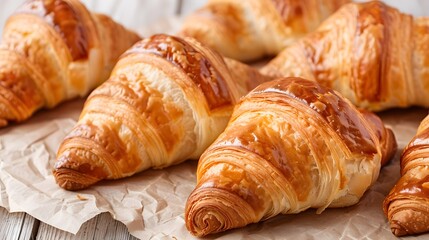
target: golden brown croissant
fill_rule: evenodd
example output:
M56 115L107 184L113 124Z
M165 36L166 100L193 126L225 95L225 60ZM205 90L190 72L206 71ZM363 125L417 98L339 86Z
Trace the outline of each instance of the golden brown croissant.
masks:
M412 105L417 105L429 107L429 98L425 97L429 94L429 39L429 18L414 18L378 1L365 3L352 3L345 5L328 19L315 31L281 52L275 59L262 68L262 73L274 76L298 76L313 80L336 90L359 107L375 111L381 110L393 107L406 107Z
M319 213L328 207L342 207L355 204L378 177L381 163L391 157L396 150L396 141L391 130L386 128L377 116L369 112L359 112L350 102L331 90L311 81L298 78L284 78L262 84L241 100L236 107L226 129L202 155L199 161L197 172L197 186L187 200L185 219L188 230L195 235L201 236L247 225L281 214L297 213L310 208L318 208Z
M155 35L138 43L124 54L115 67L109 80L92 92L86 102L78 123L59 147L54 173L56 180L61 187L70 190L75 190L85 188L103 179L115 179L125 177L149 168L161 168L182 162L188 159L198 159L200 155L224 129L232 112L233 107L237 100L266 79L258 71L238 62L231 60L224 61L221 56L193 39L186 39L165 35Z
M401 157L401 177L384 201L383 206L385 214L389 221L392 232L397 236L416 234L429 231L429 140L429 115L422 122L419 127L416 135L404 150Z
M246 1L236 0L210 0L207 4L186 18L181 30L179 34L193 37L206 44L228 57L243 61L248 61L255 60L267 55L275 55L292 42L309 32L314 30L321 22L336 10L343 4L350 2L350 0L250 0Z
M7 125L8 121L22 121L28 118L37 110L44 107L51 108L63 101L79 96L83 96L107 79L114 65L121 53L139 40L138 35L126 29L105 15L91 14L79 0L33 0L27 2L13 15L9 18L5 26L0 47L0 127Z

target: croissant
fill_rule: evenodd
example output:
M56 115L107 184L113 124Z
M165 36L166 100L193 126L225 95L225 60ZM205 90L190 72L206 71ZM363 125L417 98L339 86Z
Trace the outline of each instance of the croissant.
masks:
M267 55L276 55L286 46L290 44L297 39L312 31L326 18L342 5L351 1L349 0L250 0L246 1L234 0L210 0L207 4L186 18L178 34L184 36L191 36L213 48L225 56L242 61L250 61L259 59Z
M380 1L364 3L352 3L345 5L320 25L318 29L284 50L274 59L261 69L262 73L272 76L297 76L316 81L336 90L358 107L374 111L378 111L395 107L407 107L413 105L429 107L429 98L425 97L429 94L429 29L429 18L414 18L410 15L404 14Z
M396 141L392 131L384 127L380 119L372 113L365 111L360 112L348 101L335 92L314 82L300 78L282 78L262 84L242 99L236 106L226 129L202 155L198 163L196 187L187 200L185 218L187 228L194 235L201 236L243 226L273 217L281 213L286 214L298 213L309 208L318 208L318 214L328 207L343 207L357 203L366 190L375 182L379 174L380 166L393 156L396 150Z
M149 168L161 168L180 163L188 159L198 159L201 154L225 128L237 100L266 79L255 69L233 60L225 60L218 54L191 38L182 38L161 34L142 40L124 53L113 70L109 80L93 91L88 98L77 124L60 145L54 170L54 175L59 185L68 190L76 190L85 188L103 179L116 179L126 177Z
M383 203L384 212L388 219L392 232L397 236L416 234L429 231L429 164L428 160L429 152L429 115L421 123L415 136L403 151L400 161L401 177L385 199Z
M0 127L5 126L11 121L20 122L27 119L36 111L42 108L53 108L63 101L84 95L108 78L110 72L121 53L139 40L139 36L123 27L105 15L90 13L79 0L32 0L27 2L9 18L5 26L0 47Z

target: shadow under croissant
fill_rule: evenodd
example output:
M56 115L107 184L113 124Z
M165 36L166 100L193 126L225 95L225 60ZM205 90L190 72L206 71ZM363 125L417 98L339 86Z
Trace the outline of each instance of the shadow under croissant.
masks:
M284 238L291 239L302 239L306 237L313 239L316 237L330 239L336 239L347 236L347 232L343 231L349 227L348 231L362 231L361 236L366 236L383 231L390 231L386 222L380 222L377 227L373 228L372 233L367 233L368 228L364 226L355 225L356 219L360 218L368 225L373 224L367 221L363 215L357 214L362 208L366 208L366 205L357 203L359 204L342 208L330 208L319 214L316 213L317 209L308 209L298 214L282 214L260 222L250 224L242 228L232 229L222 232L212 234L199 238L202 239L218 239L224 237L232 238L237 237L243 238L243 236L256 239L264 233L262 237L276 239L283 239L279 233L283 234ZM365 194L361 200L365 201L371 198ZM349 219L348 222L341 221L339 217L340 214L342 219ZM381 211L376 214L382 215ZM380 198L379 205L382 203ZM350 236L356 236L352 234Z

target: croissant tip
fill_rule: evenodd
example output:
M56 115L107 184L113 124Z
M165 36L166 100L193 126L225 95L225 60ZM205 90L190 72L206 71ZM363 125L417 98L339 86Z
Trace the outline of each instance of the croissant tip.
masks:
M195 226L190 226L188 223L186 226L187 228L190 233L197 237L203 237L210 234L214 233L216 233L211 230L215 225L220 225L220 224L219 220L218 220L212 216L211 215L210 220L206 221L204 221L204 225L200 225L193 227Z
M71 191L76 191L85 189L90 186L82 184L76 182L70 181L64 180L66 181L59 181L57 182L60 187L66 190Z
M385 209L388 219L390 223L390 227L393 234L398 237L412 235L416 235L424 233L429 231L429 219L428 215L429 209L429 205L425 202L427 201L422 199L402 198L397 198L392 200L389 205ZM397 184L401 184L399 181ZM398 191L398 188L394 189ZM388 201L392 199L388 199Z
M400 225L400 224L396 222L392 222L391 225L391 230L394 235L398 237L403 236L408 234L405 228Z
M249 206L247 202L237 195L221 189L202 188L200 189L196 189L190 196L187 201L185 215L186 226L189 232L198 237L202 237L236 228L242 227L253 222L257 222L255 214L252 207Z
M229 229L219 229L222 228L222 224L215 216L211 215L207 215L208 219L207 219L201 224L197 224L197 226L190 226L188 223L186 226L189 232L193 235L200 238L204 237L228 230ZM191 221L193 220L189 220L187 221Z
M74 191L85 189L99 181L100 181L100 179L84 174L81 173L75 170L67 168L58 168L53 171L53 173L55 178L58 185L65 190ZM75 177L78 175L80 177Z

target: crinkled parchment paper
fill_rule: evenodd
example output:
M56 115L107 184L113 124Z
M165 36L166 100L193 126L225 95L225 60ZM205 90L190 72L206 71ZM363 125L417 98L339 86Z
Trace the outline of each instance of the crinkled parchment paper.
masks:
M196 161L190 161L162 170L149 170L123 180L103 182L87 190L76 192L66 191L58 187L51 172L58 146L67 133L75 124L83 105L84 100L75 100L63 104L52 110L45 110L38 113L29 121L0 130L0 205L12 212L25 212L46 223L58 228L75 234L84 222L103 212L110 212L113 218L124 223L132 235L144 239L152 238L157 239L164 237L182 239L194 239L186 230L184 223L184 208L186 200L195 185ZM356 206L338 209L328 209L318 216L313 209L294 215L282 215L258 224L253 224L243 228L216 235L210 238L235 239L239 238L252 239L385 239L394 239L382 210L382 201L399 177L399 154L415 133L419 122L427 115L427 110L415 108L411 109L387 111L379 114L387 125L392 126L400 147L395 157L381 172L377 183L368 191ZM172 18L149 28L135 28L144 36L157 32L174 32L178 25L177 19ZM427 234L416 238L428 238Z

